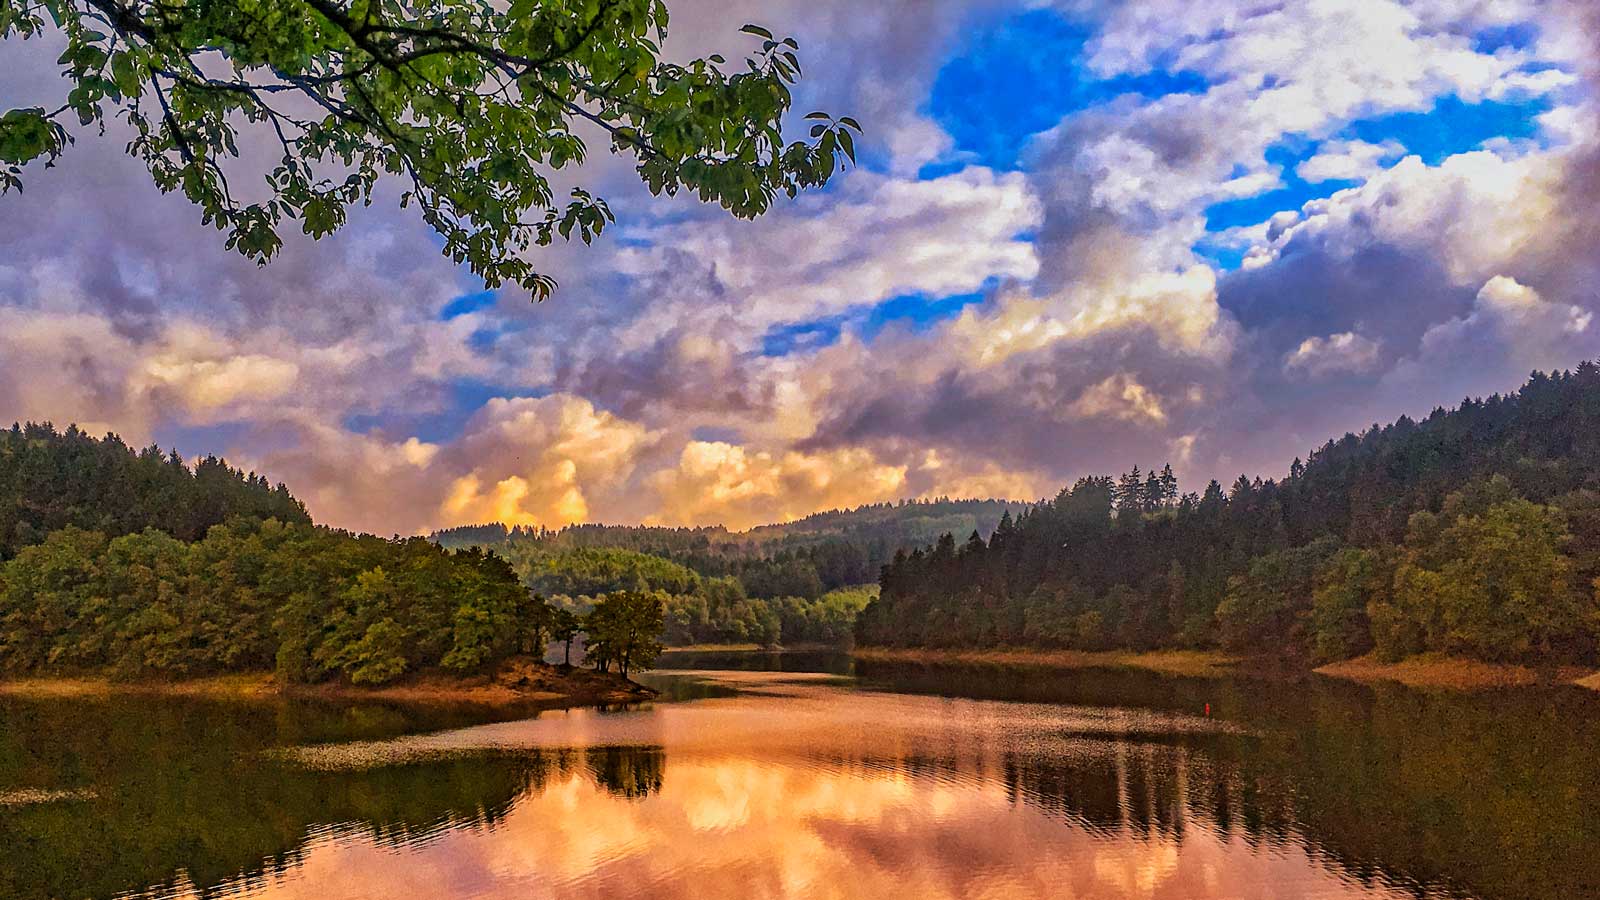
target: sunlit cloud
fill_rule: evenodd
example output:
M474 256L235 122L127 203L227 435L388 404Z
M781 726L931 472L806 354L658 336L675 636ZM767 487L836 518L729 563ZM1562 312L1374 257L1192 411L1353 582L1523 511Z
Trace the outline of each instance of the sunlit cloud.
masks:
M593 246L543 248L536 260L563 283L549 303L491 294L438 254L429 230L385 195L329 240L293 237L266 268L229 253L181 196L159 194L120 149L125 134L84 135L58 165L0 204L0 419L53 421L228 457L288 482L323 522L392 534L488 519L550 526L578 520L747 525L794 518L819 509L919 495L1042 497L1075 477L1171 460L1188 486L1246 471L1270 476L1325 437L1480 392L1512 389L1529 369L1571 366L1600 352L1600 231L1600 144L1592 4L1531 0L1485 3L1332 0L1287 4L988 0L859 4L830 0L680 0L667 53L738 52L737 19L797 36L808 64L798 105L852 112L866 124L860 167L750 223L684 198L648 198L627 165L595 152L583 179L608 195L621 221ZM0 77L6 97L48 94L55 56L31 46ZM995 48L1050 59L1049 78L1018 64L1031 83L996 82Z
M738 529L764 523L789 521L818 510L852 506L904 497L906 467L881 464L867 450L849 449L809 453L791 451L777 455L767 452L749 452L743 447L721 442L692 441L684 447L677 468L657 474L653 481L661 497L661 508L649 520L669 525L717 521Z

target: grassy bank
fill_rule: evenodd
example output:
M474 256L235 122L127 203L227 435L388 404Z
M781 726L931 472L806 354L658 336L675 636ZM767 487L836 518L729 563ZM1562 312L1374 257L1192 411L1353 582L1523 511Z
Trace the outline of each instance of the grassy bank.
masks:
M916 648L857 647L851 654L857 658L870 661L924 663L955 663L969 665L1025 665L1067 669L1082 668L1132 668L1182 676L1215 677L1232 673L1241 663L1240 658L1212 651L1172 650L1144 652L1118 651L1094 652L1063 650L1001 649L977 650L949 650Z
M1575 684L1600 690L1600 674L1586 668L1566 667L1539 669L1521 665L1489 662L1432 654L1427 654L1393 662L1384 662L1370 655L1323 666L1313 670L1319 674L1367 683L1389 681L1412 687L1469 690L1561 684Z
M0 695L40 698L101 698L122 695L141 695L249 700L263 700L283 697L435 704L516 705L543 708L634 702L654 696L654 692L617 675L578 668L567 670L525 658L510 659L491 674L468 675L421 673L375 687L333 683L309 685L281 685L269 673L246 673L167 681L124 681L102 676L25 678L0 681Z
M952 650L868 647L855 649L852 654L862 660L929 664L998 665L1022 665L1064 669L1087 668L1129 668L1182 676L1219 677L1244 671L1261 674L1304 672L1213 651L1174 650L1145 652L1118 651L1096 652L1017 649L979 650ZM1600 691L1600 673L1587 668L1566 666L1546 669L1430 654L1391 663L1380 661L1371 655L1326 665L1312 670L1318 674L1364 683L1395 682L1409 687L1466 691L1528 686L1573 684Z

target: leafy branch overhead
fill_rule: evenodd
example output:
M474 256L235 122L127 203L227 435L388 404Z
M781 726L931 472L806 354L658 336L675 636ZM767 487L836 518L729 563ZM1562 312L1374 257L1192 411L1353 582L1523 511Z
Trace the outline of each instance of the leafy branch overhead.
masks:
M778 197L823 184L854 156L855 120L811 113L807 139L785 142L782 128L801 69L796 42L753 25L741 29L761 44L740 66L715 55L682 65L660 59L669 15L662 0L242 0L0 0L0 38L45 36L54 29L65 42L59 61L72 88L60 107L12 109L0 116L0 191L22 189L23 166L38 159L51 166L73 139L62 120L101 127L108 116L125 119L133 134L126 151L144 162L161 191L181 190L228 239L228 246L263 264L278 250L286 218L317 238L341 228L353 203L368 204L381 175L403 179L402 207L414 205L444 240L443 252L494 286L515 282L543 300L556 284L526 260L527 248L577 236L588 242L615 218L604 200L579 187L558 200L549 175L584 159L588 148L580 129L609 140L611 152L633 156L639 177L655 195L688 191L745 219L762 214ZM259 129L278 161L265 174L266 190L228 181L251 167L240 155L240 133Z

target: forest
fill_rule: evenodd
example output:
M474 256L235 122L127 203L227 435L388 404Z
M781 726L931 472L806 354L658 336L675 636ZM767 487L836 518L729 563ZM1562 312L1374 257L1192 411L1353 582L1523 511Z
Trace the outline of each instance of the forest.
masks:
M996 500L956 500L937 498L824 511L790 523L762 526L737 534L720 526L696 528L583 524L554 529L477 525L437 531L432 538L445 547L480 547L505 558L528 586L557 604L580 612L588 608L588 598L623 589L658 591L667 607L665 641L670 647L691 644L849 644L857 614L877 593L878 575L896 551L929 544L953 528L988 535L1006 514L1026 508L1025 504Z
M0 431L0 561L11 558L23 547L42 541L49 533L71 526L115 537L154 528L183 541L200 540L209 528L236 516L303 524L312 521L303 506L281 483L272 487L265 477L234 470L215 457L201 458L192 467L177 454L152 446L136 452L113 434L100 441L72 426L60 433L49 423L29 424Z
M1199 493L1182 493L1169 470L1085 478L1017 516L1005 516L991 537L973 534L960 546L950 533L928 548L898 554L882 573L881 594L856 620L857 640L870 645L974 648L1016 646L1081 649L1211 647L1313 663L1373 653L1386 660L1435 651L1493 661L1597 663L1600 644L1600 367L1587 361L1571 372L1534 373L1519 391L1436 410L1421 422L1406 417L1325 443L1276 481L1239 477L1227 490L1214 480Z
M507 560L477 548L450 550L424 538L386 539L316 526L287 489L208 457L191 467L175 454L132 450L113 435L99 441L80 432L30 424L0 434L0 547L0 673L106 673L126 678L195 676L232 672L272 672L284 684L336 680L379 685L416 670L479 671L516 654L543 655L547 641L586 633L591 665L626 672L653 659L663 625L661 600L654 594L615 589L585 606L583 618L548 603L525 587Z
M662 556L619 548L589 547L552 551L514 542L487 550L508 561L524 584L555 607L579 616L588 614L596 599L622 591L646 592L658 598L665 610L663 640L667 646L752 643L764 646L803 644L847 645L852 640L855 617L878 592L875 584L855 584L825 590L812 569L791 562L770 568L753 566L745 573L759 573L762 579L746 581L731 575L707 576ZM782 572L798 570L804 575L787 580L772 577L772 571Z

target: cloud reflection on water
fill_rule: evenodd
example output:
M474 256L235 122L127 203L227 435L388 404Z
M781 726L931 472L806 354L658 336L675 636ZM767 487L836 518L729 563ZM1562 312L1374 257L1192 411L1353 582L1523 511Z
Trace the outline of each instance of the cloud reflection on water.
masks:
M401 765L432 756L568 748L578 763L530 790L500 819L442 831L422 842L387 846L368 835L331 833L311 842L296 865L249 885L248 895L273 900L373 897L928 898L1307 898L1416 896L1414 892L1360 884L1295 836L1237 827L1212 809L1212 785L1234 795L1253 787L1236 783L1191 742L1239 737L1237 729L1216 720L1143 711L1020 704L842 691L819 680L743 675L739 697L608 714L580 711L391 741L300 748L298 758L319 769ZM649 768L620 790L615 768ZM1038 779L1056 779L1042 795Z

